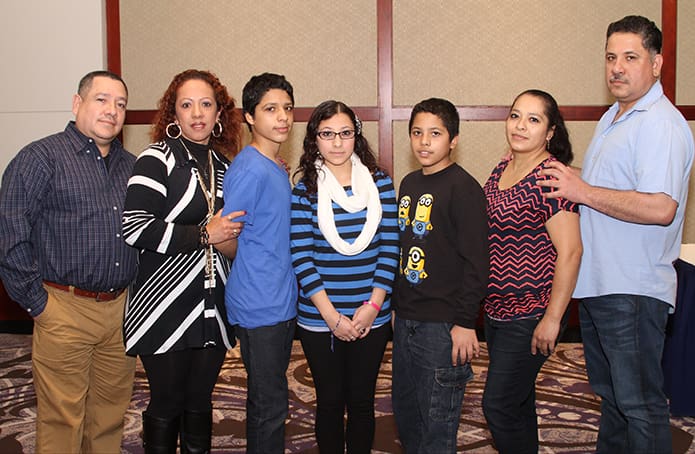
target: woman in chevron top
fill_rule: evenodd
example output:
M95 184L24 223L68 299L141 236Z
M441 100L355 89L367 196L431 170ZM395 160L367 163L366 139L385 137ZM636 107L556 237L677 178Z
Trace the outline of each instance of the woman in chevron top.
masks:
M175 76L160 101L152 134L153 143L140 154L128 184L123 220L124 241L139 250L139 271L134 287L134 294L127 308L124 325L127 354L140 356L148 379L151 399L143 417L145 453L175 453L180 431L182 453L201 453L210 451L212 415L211 395L227 350L235 345L234 330L228 325L224 301L225 284L242 224L232 220L242 212L221 217L220 212L223 205L222 182L229 160L239 149L241 124L232 99L217 77L207 71L187 70Z
M325 101L315 109L308 123L299 169L296 173L300 178L292 193L291 246L293 265L300 284L298 315L299 336L312 373L317 395L316 438L321 453L359 453L370 453L375 431L374 401L376 381L386 344L391 334L391 317L390 296L398 262L398 234L396 197L391 178L377 167L377 163L354 112L342 102ZM343 421L347 409L347 426Z
M487 296L485 302L485 333L490 361L483 399L483 410L497 449L502 453L536 453L538 449L538 435L535 402L535 381L540 368L551 353L566 322L567 309L576 281L582 252L577 205L563 199L546 199L542 193L548 189L537 186L540 170L555 159L568 165L573 156L567 129L556 102L551 95L539 90L527 90L517 96L510 110L505 127L510 152L492 172L484 188L488 204L490 272Z

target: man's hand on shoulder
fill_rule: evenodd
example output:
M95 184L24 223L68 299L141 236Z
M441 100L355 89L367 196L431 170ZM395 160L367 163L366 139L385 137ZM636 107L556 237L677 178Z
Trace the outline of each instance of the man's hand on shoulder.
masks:
M544 189L543 194L545 198L559 198L561 197L576 203L585 203L586 192L592 187L581 179L581 173L580 169L564 165L558 161L554 161L547 164L546 168L540 171L541 176L551 177L550 178L537 181L537 185Z

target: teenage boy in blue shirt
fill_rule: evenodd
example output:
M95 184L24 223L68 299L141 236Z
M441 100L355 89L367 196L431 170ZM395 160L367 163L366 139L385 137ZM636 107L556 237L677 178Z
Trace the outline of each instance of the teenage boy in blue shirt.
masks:
M243 115L252 135L252 142L242 149L229 168L224 179L225 206L223 216L242 209L246 213L240 220L246 223L238 239L237 255L226 287L225 300L229 321L235 328L240 343L241 355L248 375L246 439L248 453L284 453L284 428L288 410L288 390L286 371L289 363L296 322L297 306L297 285L291 261L290 240L291 187L285 165L279 155L280 145L287 140L293 124L294 97L292 85L281 75L265 73L251 78L244 87L242 95Z

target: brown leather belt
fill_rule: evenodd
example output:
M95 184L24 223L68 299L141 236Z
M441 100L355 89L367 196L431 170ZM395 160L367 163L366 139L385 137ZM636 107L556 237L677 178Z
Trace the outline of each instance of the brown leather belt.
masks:
M127 288L118 289L110 292L100 292L85 290L72 286L64 285L49 281L44 280L43 283L48 286L67 292L71 292L77 296L95 299L98 302L112 301L119 297Z

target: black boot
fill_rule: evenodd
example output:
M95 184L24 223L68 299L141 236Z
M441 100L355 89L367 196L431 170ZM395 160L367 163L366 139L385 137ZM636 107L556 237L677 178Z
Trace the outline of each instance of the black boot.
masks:
M180 422L180 417L171 418L169 419L150 416L144 411L142 415L143 423L143 438L145 454L174 454L176 453Z
M181 454L206 454L210 452L211 448L212 422L212 410L202 411L191 411L185 410L183 417L183 421L181 435Z

